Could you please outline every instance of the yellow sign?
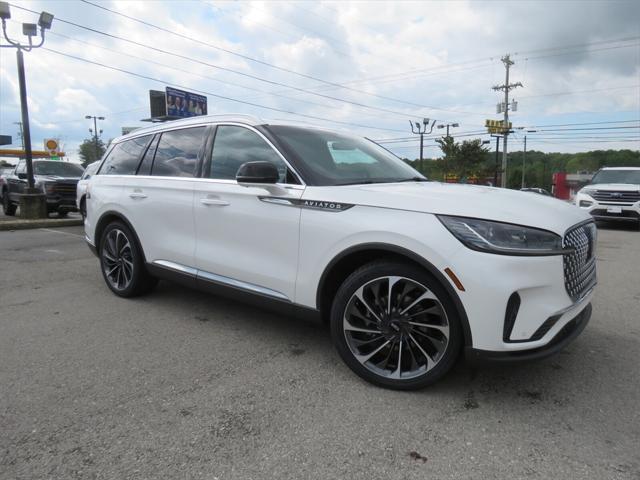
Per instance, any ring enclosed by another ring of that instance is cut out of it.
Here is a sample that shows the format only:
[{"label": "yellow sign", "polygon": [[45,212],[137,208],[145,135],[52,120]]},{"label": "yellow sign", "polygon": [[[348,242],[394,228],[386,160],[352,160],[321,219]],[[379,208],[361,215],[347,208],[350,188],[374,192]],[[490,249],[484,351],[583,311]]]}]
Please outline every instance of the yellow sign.
[{"label": "yellow sign", "polygon": [[513,123],[509,122],[507,127],[505,127],[504,120],[495,120],[487,119],[485,122],[485,127],[487,127],[488,132],[492,134],[502,134],[506,132],[512,128],[512,124]]},{"label": "yellow sign", "polygon": [[44,144],[45,150],[49,151],[52,155],[59,151],[59,144],[57,139],[50,138],[44,140]]}]

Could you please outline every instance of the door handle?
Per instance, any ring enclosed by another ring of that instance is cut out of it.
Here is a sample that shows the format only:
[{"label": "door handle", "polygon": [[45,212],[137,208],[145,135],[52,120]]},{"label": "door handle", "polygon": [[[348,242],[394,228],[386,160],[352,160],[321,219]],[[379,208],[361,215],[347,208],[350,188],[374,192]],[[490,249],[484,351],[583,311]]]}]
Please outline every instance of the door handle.
[{"label": "door handle", "polygon": [[201,200],[200,198],[200,203],[206,206],[226,206],[230,205],[230,203],[226,201],[220,199],[208,198],[202,198]]},{"label": "door handle", "polygon": [[135,199],[142,199],[147,198],[147,195],[143,193],[139,192],[133,192],[129,194],[130,198]]}]

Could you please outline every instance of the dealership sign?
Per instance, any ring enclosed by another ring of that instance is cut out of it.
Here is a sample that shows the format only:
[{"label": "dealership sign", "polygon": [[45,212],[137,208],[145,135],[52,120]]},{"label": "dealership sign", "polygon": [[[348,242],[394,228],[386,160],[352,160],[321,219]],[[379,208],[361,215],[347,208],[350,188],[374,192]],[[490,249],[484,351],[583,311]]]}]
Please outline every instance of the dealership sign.
[{"label": "dealership sign", "polygon": [[206,96],[201,95],[176,89],[167,86],[165,90],[166,106],[166,114],[171,117],[189,117],[203,115],[207,115],[207,100]]}]

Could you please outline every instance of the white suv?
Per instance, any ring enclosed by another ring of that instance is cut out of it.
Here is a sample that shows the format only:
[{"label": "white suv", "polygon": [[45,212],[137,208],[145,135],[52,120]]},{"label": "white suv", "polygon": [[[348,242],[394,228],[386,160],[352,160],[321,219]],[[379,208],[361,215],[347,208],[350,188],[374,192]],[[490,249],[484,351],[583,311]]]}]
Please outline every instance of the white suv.
[{"label": "white suv", "polygon": [[610,167],[599,170],[595,175],[590,183],[578,192],[575,198],[575,204],[586,210],[597,220],[632,222],[637,224],[640,229],[640,167]]},{"label": "white suv", "polygon": [[87,196],[86,241],[98,256],[106,284],[117,295],[127,297],[148,292],[161,277],[208,290],[230,293],[294,313],[309,313],[329,323],[336,348],[348,366],[362,378],[381,386],[400,389],[420,388],[437,380],[451,368],[463,347],[469,359],[503,361],[541,358],[562,348],[581,333],[591,315],[590,303],[596,281],[595,258],[596,229],[588,212],[552,198],[498,188],[430,182],[398,158],[368,139],[305,126],[267,123],[247,116],[210,116],[177,121],[142,129],[113,141],[97,173],[90,179]]}]

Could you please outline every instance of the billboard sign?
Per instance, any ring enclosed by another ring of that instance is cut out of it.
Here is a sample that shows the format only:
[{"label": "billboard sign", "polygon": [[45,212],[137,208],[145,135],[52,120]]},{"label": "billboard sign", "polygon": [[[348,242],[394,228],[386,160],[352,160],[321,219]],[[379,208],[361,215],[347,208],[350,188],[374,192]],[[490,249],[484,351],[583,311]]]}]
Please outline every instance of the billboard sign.
[{"label": "billboard sign", "polygon": [[166,113],[168,116],[179,117],[189,117],[203,115],[207,115],[207,100],[206,96],[196,94],[176,89],[170,87],[166,87]]}]

